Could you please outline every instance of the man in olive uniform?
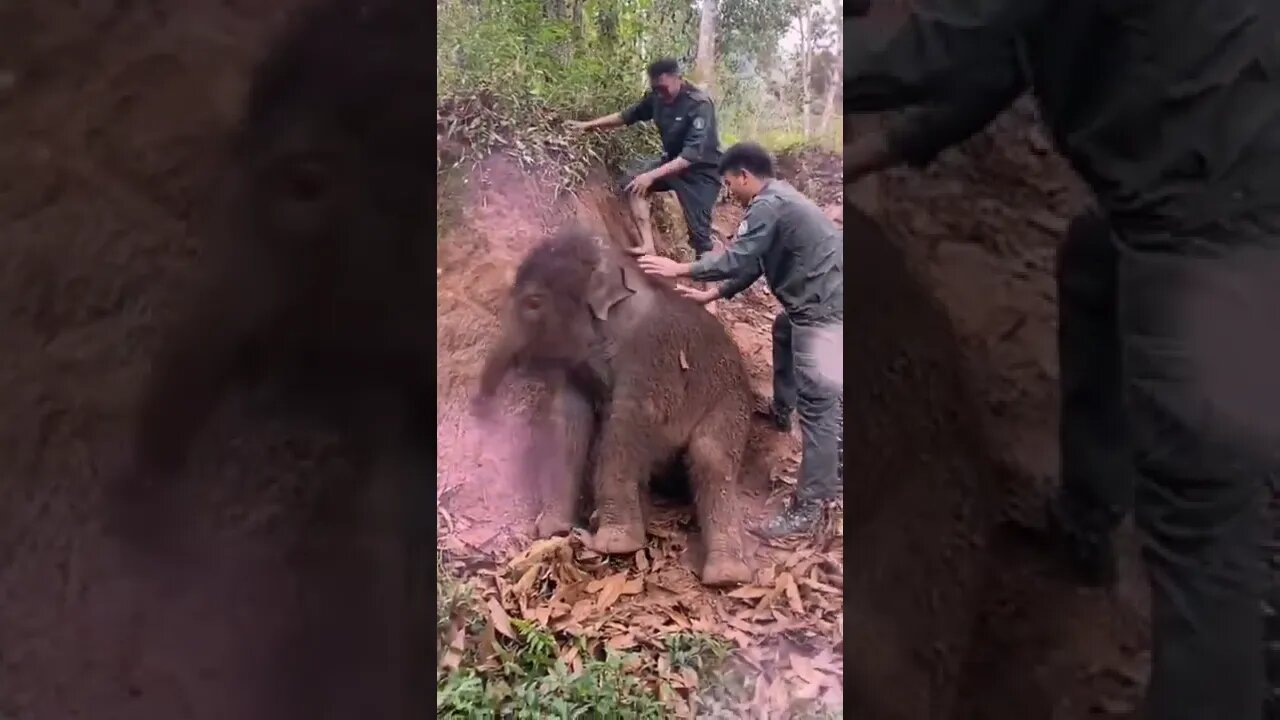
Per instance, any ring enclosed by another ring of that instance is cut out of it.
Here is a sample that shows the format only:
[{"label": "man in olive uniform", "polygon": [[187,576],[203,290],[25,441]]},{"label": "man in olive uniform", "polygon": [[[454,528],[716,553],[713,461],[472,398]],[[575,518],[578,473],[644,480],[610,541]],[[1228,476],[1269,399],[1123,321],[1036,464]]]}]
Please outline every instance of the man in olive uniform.
[{"label": "man in olive uniform", "polygon": [[659,131],[663,151],[662,156],[642,159],[628,167],[621,184],[630,195],[630,204],[642,238],[641,254],[652,254],[655,248],[647,195],[651,192],[674,191],[680,204],[689,232],[690,243],[697,257],[712,249],[711,221],[712,211],[720,191],[720,179],[717,172],[720,150],[714,105],[706,93],[684,80],[675,59],[665,58],[652,63],[647,70],[651,88],[632,108],[586,122],[570,122],[569,126],[581,130],[602,130],[628,126],[643,121],[653,121]]},{"label": "man in olive uniform", "polygon": [[1280,470],[1279,355],[1271,314],[1280,284],[1280,50],[1277,5],[1269,0],[1185,0],[1137,5],[1043,0],[931,0],[918,8],[882,48],[849,48],[844,91],[847,112],[872,112],[924,104],[914,119],[879,136],[860,137],[849,149],[845,169],[855,176],[897,159],[922,164],[941,148],[981,128],[1030,86],[1058,147],[1092,187],[1103,210],[1075,219],[1058,261],[1062,296],[1063,483],[1050,507],[1048,527],[1085,581],[1106,582],[1115,574],[1109,534],[1131,504],[1144,539],[1144,555],[1152,583],[1153,658],[1146,713],[1153,720],[1260,717],[1264,700],[1263,624],[1265,505]]},{"label": "man in olive uniform", "polygon": [[839,468],[843,366],[843,244],[841,232],[819,207],[785,181],[774,178],[772,160],[764,147],[744,142],[727,149],[719,167],[731,194],[749,206],[734,241],[726,249],[705,255],[695,263],[680,263],[654,254],[641,257],[638,262],[647,273],[668,278],[687,277],[700,281],[726,281],[705,291],[681,287],[682,294],[704,304],[737,295],[763,275],[783,308],[773,325],[774,393],[771,414],[781,430],[789,428],[792,412],[798,411],[802,437],[802,460],[795,495],[783,511],[756,530],[758,535],[773,538],[814,529],[824,501],[834,498],[841,490]]}]

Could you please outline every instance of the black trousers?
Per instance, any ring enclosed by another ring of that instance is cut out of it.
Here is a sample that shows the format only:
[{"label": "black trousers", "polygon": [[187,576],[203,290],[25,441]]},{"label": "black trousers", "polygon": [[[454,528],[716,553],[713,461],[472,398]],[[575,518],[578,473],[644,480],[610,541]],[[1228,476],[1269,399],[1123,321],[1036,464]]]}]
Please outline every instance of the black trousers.
[{"label": "black trousers", "polygon": [[1280,332],[1280,276],[1280,223],[1251,222],[1208,230],[1196,237],[1115,231],[1103,215],[1091,212],[1074,219],[1058,258],[1062,473],[1055,510],[1073,535],[1085,539],[1107,537],[1131,509],[1143,539],[1143,555],[1152,585],[1153,658],[1147,702],[1151,720],[1260,717],[1266,691],[1263,642],[1269,527],[1266,515],[1280,468],[1280,353],[1272,336]]}]

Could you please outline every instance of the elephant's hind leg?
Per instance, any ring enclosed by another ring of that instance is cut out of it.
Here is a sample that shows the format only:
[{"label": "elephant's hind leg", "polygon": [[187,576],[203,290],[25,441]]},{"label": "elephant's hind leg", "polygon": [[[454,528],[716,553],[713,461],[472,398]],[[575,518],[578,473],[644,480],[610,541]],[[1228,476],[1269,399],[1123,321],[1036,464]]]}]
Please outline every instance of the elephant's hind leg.
[{"label": "elephant's hind leg", "polygon": [[751,579],[751,570],[741,559],[742,547],[741,525],[737,481],[745,449],[746,434],[748,429],[746,412],[733,407],[714,410],[694,431],[687,452],[690,478],[693,488],[699,523],[705,545],[705,558],[701,574],[702,582],[710,587],[746,583]]}]

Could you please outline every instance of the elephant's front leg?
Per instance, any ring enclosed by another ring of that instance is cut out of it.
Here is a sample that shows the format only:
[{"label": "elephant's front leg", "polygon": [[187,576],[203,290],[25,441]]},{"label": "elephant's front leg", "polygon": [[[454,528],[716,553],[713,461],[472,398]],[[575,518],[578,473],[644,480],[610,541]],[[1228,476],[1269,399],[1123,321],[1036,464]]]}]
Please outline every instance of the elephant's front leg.
[{"label": "elephant's front leg", "polygon": [[[596,432],[594,408],[590,400],[570,384],[566,384],[559,392],[560,417],[556,429],[557,438],[551,446],[564,460],[563,464],[551,462],[541,478],[541,514],[537,527],[538,537],[549,537],[570,532],[577,516],[578,502],[586,475],[590,470],[591,445]],[[545,452],[548,446],[537,448],[536,442],[532,452]]]},{"label": "elephant's front leg", "polygon": [[703,583],[709,586],[721,586],[749,582],[752,572],[742,560],[741,518],[738,506],[737,483],[747,432],[747,411],[745,407],[732,405],[714,409],[695,430],[687,452],[699,523],[705,544],[705,555],[701,576]]},{"label": "elephant's front leg", "polygon": [[647,482],[653,469],[655,453],[655,444],[651,432],[635,419],[635,413],[629,412],[626,404],[614,404],[603,423],[594,478],[594,487],[599,526],[591,544],[595,551],[607,554],[623,554],[636,552],[644,546],[646,536],[641,502],[641,484]]}]

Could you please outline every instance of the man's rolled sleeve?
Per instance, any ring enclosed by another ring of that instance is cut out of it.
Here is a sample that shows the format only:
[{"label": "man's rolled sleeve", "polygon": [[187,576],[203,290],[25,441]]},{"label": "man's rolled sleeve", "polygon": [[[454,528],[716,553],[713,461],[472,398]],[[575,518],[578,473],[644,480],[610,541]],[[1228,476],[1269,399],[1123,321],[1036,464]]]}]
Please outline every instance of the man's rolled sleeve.
[{"label": "man's rolled sleeve", "polygon": [[711,103],[704,101],[696,104],[690,111],[689,128],[681,152],[679,156],[691,163],[696,163],[704,160],[706,156],[706,147],[713,119],[712,115],[713,111]]},{"label": "man's rolled sleeve", "polygon": [[763,256],[773,242],[777,220],[777,209],[771,202],[754,202],[749,208],[743,222],[744,228],[733,243],[724,250],[705,254],[702,259],[695,262],[690,269],[690,278],[699,281],[719,281],[743,277],[759,268]]},{"label": "man's rolled sleeve", "polygon": [[641,100],[631,107],[624,110],[620,113],[621,118],[624,124],[629,126],[639,122],[653,120],[653,100],[651,94],[646,94]]},{"label": "man's rolled sleeve", "polygon": [[[923,0],[918,3],[905,23],[887,42],[879,46],[864,44],[846,48],[844,95],[845,112],[877,112],[930,102],[946,97],[959,73],[966,73],[990,53],[992,46],[1004,47],[1034,23],[1048,7],[1049,0]],[[846,26],[868,21],[848,20]]]}]

